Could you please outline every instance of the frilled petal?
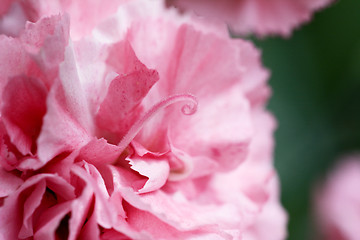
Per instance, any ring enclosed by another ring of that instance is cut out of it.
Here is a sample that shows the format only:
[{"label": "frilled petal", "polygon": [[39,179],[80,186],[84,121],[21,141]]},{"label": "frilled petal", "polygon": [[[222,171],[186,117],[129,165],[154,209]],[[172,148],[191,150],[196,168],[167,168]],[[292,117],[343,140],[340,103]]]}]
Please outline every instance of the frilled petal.
[{"label": "frilled petal", "polygon": [[[158,85],[157,90],[164,95],[179,93],[190,93],[200,98],[205,95],[210,96],[226,90],[241,79],[242,67],[238,61],[239,48],[228,39],[218,36],[220,30],[216,32],[205,32],[201,26],[196,27],[189,24],[183,24],[169,19],[167,22],[159,22],[155,17],[140,22],[132,26],[129,31],[129,39],[140,60],[144,62],[147,66],[155,67],[159,72],[161,80]],[[169,39],[167,48],[157,47],[157,45],[163,44],[164,39]],[[145,44],[140,39],[145,30],[148,36],[145,40],[149,44]],[[164,29],[162,35],[156,34],[158,27]],[[147,45],[156,45],[152,48],[145,47]]]},{"label": "frilled petal", "polygon": [[309,21],[313,13],[329,4],[333,0],[301,0],[297,1],[287,0],[220,0],[215,1],[199,0],[169,0],[166,2],[170,5],[174,5],[182,9],[193,10],[198,14],[217,19],[227,22],[236,33],[244,34],[253,33],[262,36],[270,34],[280,34],[284,36],[289,36],[293,29],[305,22]]},{"label": "frilled petal", "polygon": [[[129,128],[135,117],[137,118],[135,109],[146,95],[152,86],[155,84],[159,77],[156,71],[148,69],[141,63],[137,59],[128,42],[118,44],[112,49],[115,53],[110,52],[110,56],[109,60],[120,75],[111,81],[107,94],[103,102],[101,103],[100,108],[97,114],[97,122],[100,127],[113,132],[126,132]],[[128,66],[124,66],[115,62],[115,59],[118,61],[125,58]],[[120,59],[116,59],[118,56]]]}]

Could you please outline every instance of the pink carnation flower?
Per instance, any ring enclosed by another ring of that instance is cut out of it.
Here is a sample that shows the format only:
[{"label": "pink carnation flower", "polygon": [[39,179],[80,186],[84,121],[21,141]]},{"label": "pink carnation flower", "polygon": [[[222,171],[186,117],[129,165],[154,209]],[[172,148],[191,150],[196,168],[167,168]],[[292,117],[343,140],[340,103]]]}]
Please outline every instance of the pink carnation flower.
[{"label": "pink carnation flower", "polygon": [[173,5],[183,10],[192,10],[198,14],[227,22],[233,31],[238,34],[245,34],[254,33],[260,36],[263,36],[271,34],[279,34],[285,36],[289,36],[293,29],[305,22],[308,22],[314,12],[324,7],[334,0],[166,0],[168,5]]},{"label": "pink carnation flower", "polygon": [[360,160],[359,156],[354,156],[344,159],[330,175],[325,183],[316,193],[316,202],[315,208],[317,215],[317,221],[322,235],[322,239],[335,240],[354,240],[359,238],[360,234],[359,224],[360,220],[360,214],[358,210],[360,203],[360,195],[357,190],[360,184]]},{"label": "pink carnation flower", "polygon": [[[88,19],[93,24],[92,35],[72,27],[74,16],[71,8],[59,8],[60,15],[42,16],[33,23],[27,22],[18,33],[18,37],[0,36],[0,95],[1,101],[0,184],[0,239],[250,239],[285,239],[286,215],[279,202],[277,177],[272,162],[274,119],[264,108],[270,92],[266,82],[269,73],[262,67],[258,50],[246,41],[229,39],[224,28],[208,26],[189,16],[178,16],[176,12],[163,9],[160,1],[132,1],[117,6],[113,14],[100,19]],[[30,6],[37,12],[41,12],[35,0]]]}]

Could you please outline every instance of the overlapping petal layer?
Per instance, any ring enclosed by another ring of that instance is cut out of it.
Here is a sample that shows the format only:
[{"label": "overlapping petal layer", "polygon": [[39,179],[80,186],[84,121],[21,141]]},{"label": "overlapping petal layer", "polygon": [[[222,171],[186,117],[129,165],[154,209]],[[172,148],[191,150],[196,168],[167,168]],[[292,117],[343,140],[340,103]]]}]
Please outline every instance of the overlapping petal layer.
[{"label": "overlapping petal layer", "polygon": [[[274,120],[264,108],[270,91],[267,85],[268,72],[261,64],[259,51],[247,41],[229,39],[224,26],[208,26],[198,19],[188,15],[180,16],[174,11],[165,9],[160,1],[133,0],[127,3],[114,1],[100,14],[78,7],[87,1],[21,1],[33,11],[27,13],[33,20],[25,25],[16,37],[0,36],[0,52],[1,142],[0,176],[4,182],[1,194],[0,214],[7,217],[0,220],[0,236],[6,239],[58,239],[285,239],[286,216],[279,204],[278,184],[272,161]],[[89,1],[90,6],[105,8],[99,1]],[[83,28],[84,18],[89,19],[89,25]],[[46,11],[57,14],[45,17]],[[266,234],[270,228],[273,234]]]}]

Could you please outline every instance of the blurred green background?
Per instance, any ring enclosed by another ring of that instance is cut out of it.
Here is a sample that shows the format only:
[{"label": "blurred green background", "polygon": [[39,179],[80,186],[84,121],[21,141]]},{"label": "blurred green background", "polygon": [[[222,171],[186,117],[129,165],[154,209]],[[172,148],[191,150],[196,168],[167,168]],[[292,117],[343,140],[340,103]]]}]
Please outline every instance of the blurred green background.
[{"label": "blurred green background", "polygon": [[274,38],[275,37],[254,40],[256,45],[262,50],[264,65],[272,71],[270,83],[273,89],[273,95],[270,101],[269,108],[277,117],[279,124],[276,136],[275,164],[280,176],[282,187],[282,202],[289,214],[289,240],[295,240],[314,239],[314,225],[311,213],[311,201],[314,184],[323,178],[326,172],[330,170],[339,157],[350,152],[360,151],[360,0],[340,0],[328,8],[315,14],[311,23],[305,25],[295,32],[290,39]]}]

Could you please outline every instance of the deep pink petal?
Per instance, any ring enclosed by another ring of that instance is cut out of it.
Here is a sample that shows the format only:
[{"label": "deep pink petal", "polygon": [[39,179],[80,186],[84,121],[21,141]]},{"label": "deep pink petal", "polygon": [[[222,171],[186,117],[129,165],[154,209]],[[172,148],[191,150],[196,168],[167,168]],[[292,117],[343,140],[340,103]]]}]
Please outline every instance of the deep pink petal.
[{"label": "deep pink petal", "polygon": [[102,128],[112,132],[124,133],[128,130],[132,123],[137,117],[135,109],[146,95],[150,89],[159,79],[158,74],[155,70],[151,70],[145,67],[137,58],[128,42],[119,42],[109,49],[108,64],[113,67],[116,72],[120,75],[111,81],[107,94],[101,105],[96,117],[98,125]]},{"label": "deep pink petal", "polygon": [[[39,203],[41,193],[43,188],[41,184],[46,183],[46,187],[56,194],[58,203],[61,203],[75,198],[73,187],[63,179],[53,174],[39,174],[28,179],[12,194],[5,199],[4,204],[0,209],[1,218],[0,219],[0,224],[3,228],[0,228],[0,236],[4,239],[18,239],[19,230],[23,227],[22,234],[30,234],[31,230],[30,228],[32,223],[34,226],[34,230],[39,223],[36,219],[31,223],[31,214]],[[31,194],[31,190],[37,188],[41,192],[35,191],[33,195]],[[59,222],[55,223],[52,221],[53,226],[57,226]],[[28,208],[24,208],[25,204]],[[47,234],[52,233],[48,231]],[[54,219],[55,222],[58,220]]]},{"label": "deep pink petal", "polygon": [[4,169],[0,167],[0,183],[1,181],[0,188],[0,198],[6,197],[15,191],[23,182],[23,181],[21,178],[10,172],[5,171]]},{"label": "deep pink petal", "polygon": [[40,204],[42,199],[43,194],[45,193],[46,187],[46,183],[43,179],[42,181],[37,183],[35,187],[24,203],[23,225],[22,226],[19,233],[19,238],[27,238],[33,236],[34,232],[33,221],[33,215],[36,209]]},{"label": "deep pink petal", "polygon": [[12,4],[13,0],[4,0],[1,5],[0,10],[0,16],[7,12],[8,11],[11,4]]},{"label": "deep pink petal", "polygon": [[[56,240],[56,231],[61,223],[62,220],[67,221],[66,215],[70,212],[70,210],[71,202],[64,202],[66,203],[58,204],[46,210],[41,217],[38,223],[40,226],[36,231],[34,235],[35,240],[36,239],[43,240]],[[59,237],[64,239],[64,234],[63,229],[60,230],[62,230]]]},{"label": "deep pink petal", "polygon": [[3,102],[1,113],[3,120],[5,126],[12,142],[23,155],[29,154],[32,152],[36,151],[36,140],[40,132],[43,117],[46,111],[46,102],[47,90],[43,83],[36,79],[25,77],[27,76],[20,76],[9,80],[8,83],[4,89]]}]

